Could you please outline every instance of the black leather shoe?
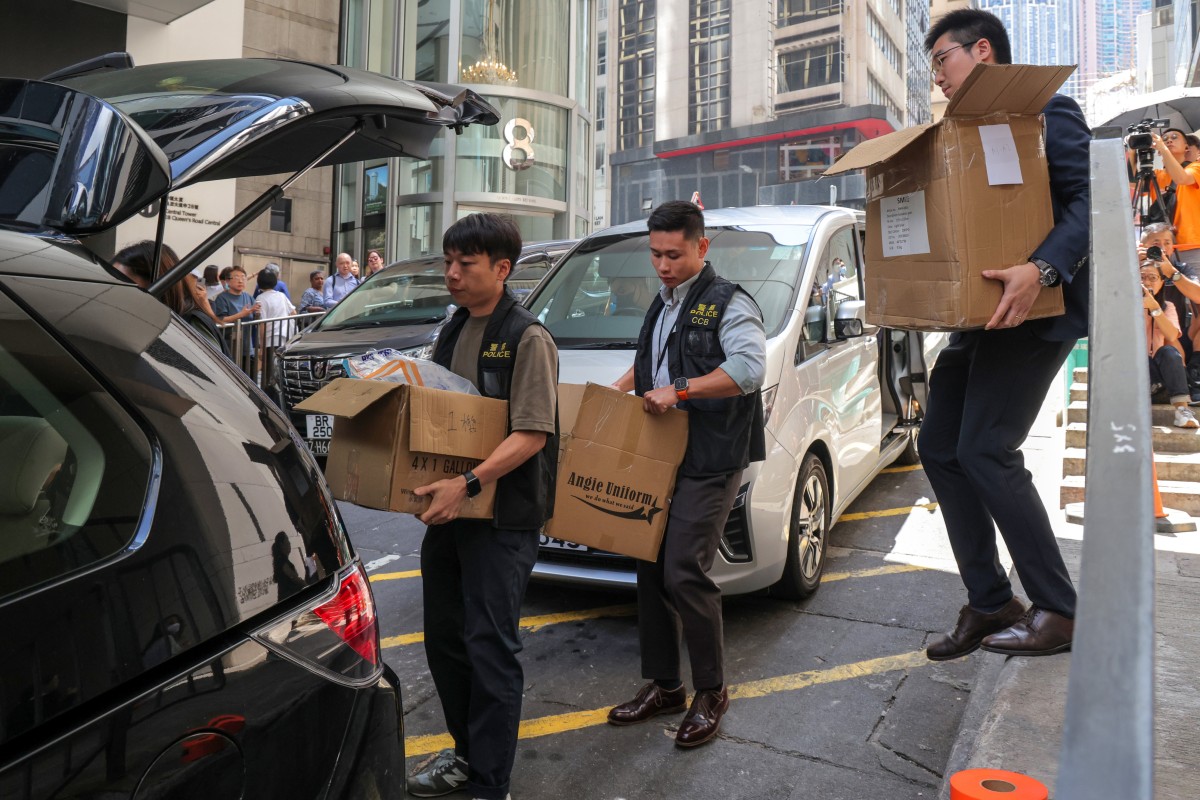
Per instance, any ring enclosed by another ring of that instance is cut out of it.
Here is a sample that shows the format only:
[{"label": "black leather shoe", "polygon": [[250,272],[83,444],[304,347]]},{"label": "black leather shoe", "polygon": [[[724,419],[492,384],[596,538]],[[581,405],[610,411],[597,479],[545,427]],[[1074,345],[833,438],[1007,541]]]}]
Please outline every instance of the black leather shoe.
[{"label": "black leather shoe", "polygon": [[664,689],[656,683],[652,682],[641,688],[632,700],[614,707],[608,713],[607,721],[611,724],[621,726],[636,724],[650,719],[658,715],[682,712],[686,707],[686,690],[682,685],[673,690]]},{"label": "black leather shoe", "polygon": [[957,623],[953,631],[935,637],[927,648],[927,658],[936,661],[945,661],[965,656],[978,649],[986,636],[1005,630],[1019,621],[1026,612],[1025,606],[1014,596],[1006,605],[996,612],[986,613],[975,610],[968,605],[963,606],[960,611]]},{"label": "black leather shoe", "polygon": [[985,651],[1014,656],[1038,656],[1049,655],[1070,651],[1073,634],[1074,620],[1035,606],[1030,608],[1024,618],[1009,628],[988,636],[982,640],[982,646]]},{"label": "black leather shoe", "polygon": [[676,745],[682,747],[694,747],[705,743],[715,737],[719,730],[720,722],[729,705],[727,690],[723,687],[719,690],[703,690],[697,692],[690,707],[679,728],[676,738]]}]

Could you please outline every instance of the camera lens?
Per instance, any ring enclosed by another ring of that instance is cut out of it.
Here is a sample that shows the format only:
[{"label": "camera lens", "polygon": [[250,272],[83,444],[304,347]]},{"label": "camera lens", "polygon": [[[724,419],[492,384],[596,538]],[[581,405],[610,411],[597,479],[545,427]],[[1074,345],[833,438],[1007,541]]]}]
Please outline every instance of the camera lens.
[{"label": "camera lens", "polygon": [[1163,252],[1160,246],[1151,246],[1146,249],[1146,257],[1153,261],[1162,261],[1163,257]]}]

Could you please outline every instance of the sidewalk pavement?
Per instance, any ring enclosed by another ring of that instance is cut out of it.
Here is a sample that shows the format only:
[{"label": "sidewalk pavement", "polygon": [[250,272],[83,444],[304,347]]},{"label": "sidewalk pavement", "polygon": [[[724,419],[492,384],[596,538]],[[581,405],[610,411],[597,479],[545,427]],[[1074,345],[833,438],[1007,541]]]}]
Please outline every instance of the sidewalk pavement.
[{"label": "sidewalk pavement", "polygon": [[[1062,739],[1070,655],[1018,659],[985,653],[946,771],[940,798],[949,798],[949,777],[962,770],[978,768],[1000,769],[1027,774],[1045,784],[1054,798]],[[1200,532],[1155,536],[1156,561],[1155,760],[1155,800],[1195,800],[1200,794],[1200,737],[1196,736],[1200,714],[1200,614]],[[1058,504],[1065,430],[1055,422],[1062,412],[1062,392],[1056,382],[1024,448],[1027,463],[1047,507],[1069,570],[1077,581],[1083,528],[1067,522]]]}]

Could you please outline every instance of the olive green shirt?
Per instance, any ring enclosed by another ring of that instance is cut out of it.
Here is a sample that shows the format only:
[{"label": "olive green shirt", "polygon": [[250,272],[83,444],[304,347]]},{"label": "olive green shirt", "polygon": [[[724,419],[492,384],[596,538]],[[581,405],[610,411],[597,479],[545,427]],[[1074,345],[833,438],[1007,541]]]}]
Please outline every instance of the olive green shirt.
[{"label": "olive green shirt", "polygon": [[[558,357],[556,343],[542,325],[529,325],[518,344],[509,397],[509,417],[511,430],[554,433],[558,374]],[[451,371],[469,381],[477,387],[479,355],[485,330],[490,317],[471,316],[464,323],[452,354]]]}]

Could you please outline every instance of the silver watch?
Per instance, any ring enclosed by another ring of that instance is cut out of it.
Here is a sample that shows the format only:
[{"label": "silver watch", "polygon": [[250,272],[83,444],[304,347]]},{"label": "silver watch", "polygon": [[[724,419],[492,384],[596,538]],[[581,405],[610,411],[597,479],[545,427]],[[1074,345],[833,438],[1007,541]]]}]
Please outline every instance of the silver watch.
[{"label": "silver watch", "polygon": [[1039,283],[1044,287],[1050,287],[1057,286],[1061,281],[1061,277],[1057,269],[1042,259],[1034,258],[1030,261],[1039,269]]}]

